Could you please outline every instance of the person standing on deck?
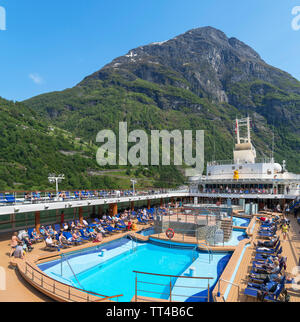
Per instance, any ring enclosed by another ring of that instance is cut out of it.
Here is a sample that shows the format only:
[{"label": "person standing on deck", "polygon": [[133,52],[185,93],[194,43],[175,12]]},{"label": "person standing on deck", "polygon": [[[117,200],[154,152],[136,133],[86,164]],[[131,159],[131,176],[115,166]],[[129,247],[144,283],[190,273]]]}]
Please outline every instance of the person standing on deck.
[{"label": "person standing on deck", "polygon": [[285,241],[286,239],[289,227],[286,221],[285,221],[281,227],[282,232],[283,236],[283,240]]}]

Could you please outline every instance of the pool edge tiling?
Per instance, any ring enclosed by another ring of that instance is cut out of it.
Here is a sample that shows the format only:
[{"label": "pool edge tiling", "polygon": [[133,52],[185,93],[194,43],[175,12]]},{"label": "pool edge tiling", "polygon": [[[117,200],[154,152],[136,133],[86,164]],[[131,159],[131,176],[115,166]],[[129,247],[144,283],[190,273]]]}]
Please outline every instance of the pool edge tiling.
[{"label": "pool edge tiling", "polygon": [[[197,275],[204,276],[212,276],[210,271],[209,274],[203,272],[203,268],[206,264],[203,263],[203,258],[201,265],[198,265],[201,260],[198,256],[197,261],[191,261],[188,265],[187,263],[183,266],[179,272],[173,275],[182,275],[187,273],[192,266],[196,266],[196,270],[198,271]],[[76,273],[77,276],[76,279],[69,274],[70,276],[66,278],[60,278],[59,274],[53,273],[48,275],[57,280],[67,284],[72,285],[76,287],[80,287],[81,285],[77,285],[76,280],[79,275],[79,280],[81,275],[81,274],[92,269],[101,263],[97,263],[92,267],[88,267]],[[213,281],[213,285],[210,285],[210,295],[212,290],[218,279],[220,275],[226,266],[231,256],[232,252],[217,252],[213,255],[221,259],[227,256],[227,260],[221,271],[218,267],[219,263],[215,263],[217,270]],[[173,243],[172,241],[171,245],[171,249],[179,249],[190,251],[196,248],[194,244],[180,243]],[[139,243],[141,245],[149,245],[153,244],[166,249],[170,249],[170,247],[167,247],[171,244],[163,241],[155,241],[155,239],[151,241]],[[47,262],[38,265],[38,268],[42,270],[44,269],[46,274],[50,272],[46,272],[54,265],[61,265],[57,260],[54,261]],[[131,253],[130,252],[127,246],[125,253],[120,248],[120,254],[107,258],[105,263],[110,264],[108,261],[113,260],[115,257],[118,261],[118,256]],[[82,253],[92,254],[100,251],[99,246],[97,247],[90,247],[90,249],[82,250]],[[187,296],[187,301],[194,301],[190,298],[193,294],[204,293],[202,292],[197,292],[191,291],[183,292]],[[80,256],[80,252],[70,252],[70,259],[75,258]],[[111,247],[111,249],[118,249],[119,247],[118,239],[108,243],[107,244],[111,244],[115,243],[118,245],[115,247]],[[107,289],[103,291],[84,288],[89,291],[95,291],[98,293],[107,293]],[[205,251],[198,251],[197,254],[201,254],[205,257],[210,255]],[[131,293],[125,296],[127,302],[131,300],[133,294]],[[101,244],[101,249],[109,248],[105,244]],[[126,243],[129,244],[132,242],[126,238]],[[168,270],[160,273],[168,274]],[[168,298],[162,298],[161,300],[165,300]],[[156,301],[160,301],[159,297]],[[121,240],[125,238],[124,237],[119,239]],[[177,285],[179,280],[178,279],[176,283]],[[213,298],[210,296],[210,301]],[[208,268],[211,270],[212,266]],[[109,294],[110,297],[113,294]],[[185,278],[185,283],[187,280]],[[180,300],[177,298],[178,302]],[[106,253],[109,254],[109,251]],[[207,296],[207,289],[206,294]]]}]

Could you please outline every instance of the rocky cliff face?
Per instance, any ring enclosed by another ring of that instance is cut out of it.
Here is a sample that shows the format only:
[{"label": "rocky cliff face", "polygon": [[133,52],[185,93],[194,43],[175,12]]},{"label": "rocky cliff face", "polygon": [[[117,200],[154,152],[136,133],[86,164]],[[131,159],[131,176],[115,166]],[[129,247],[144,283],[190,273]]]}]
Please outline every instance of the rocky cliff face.
[{"label": "rocky cliff face", "polygon": [[[236,38],[228,38],[223,32],[211,27],[193,29],[166,42],[155,43],[133,49],[126,55],[115,59],[101,70],[86,78],[83,83],[87,82],[91,79],[105,79],[105,74],[116,71],[131,80],[135,77],[162,85],[171,85],[189,90],[201,97],[207,97],[218,102],[236,103],[233,97],[227,93],[233,84],[241,82],[250,82],[258,80],[272,84],[288,91],[300,94],[299,82],[288,74],[266,64],[254,50]],[[294,89],[284,85],[284,80],[296,86]]]},{"label": "rocky cliff face", "polygon": [[94,139],[98,131],[104,128],[117,129],[118,122],[126,120],[131,128],[143,128],[147,130],[160,128],[173,129],[206,129],[206,157],[209,161],[212,156],[212,145],[216,140],[217,158],[232,158],[233,134],[233,121],[236,116],[252,115],[254,123],[253,133],[258,152],[263,155],[270,150],[272,131],[277,137],[277,157],[282,158],[289,158],[293,169],[299,169],[300,145],[300,82],[287,73],[269,65],[251,48],[236,38],[228,38],[223,32],[211,27],[205,27],[191,30],[168,41],[150,44],[133,49],[126,55],[117,58],[103,68],[86,78],[73,88],[60,92],[45,94],[31,99],[25,102],[42,116],[49,119],[57,125],[84,137]]}]

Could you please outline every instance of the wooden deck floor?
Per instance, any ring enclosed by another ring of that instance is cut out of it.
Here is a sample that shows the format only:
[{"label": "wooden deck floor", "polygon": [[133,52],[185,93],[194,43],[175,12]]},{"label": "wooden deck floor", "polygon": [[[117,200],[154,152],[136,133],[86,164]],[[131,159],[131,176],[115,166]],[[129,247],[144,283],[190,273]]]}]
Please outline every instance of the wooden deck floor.
[{"label": "wooden deck floor", "polygon": [[[53,300],[37,290],[27,282],[26,282],[13,264],[14,264],[14,259],[9,259],[10,247],[10,242],[11,234],[2,234],[0,237],[0,267],[4,268],[5,274],[6,285],[6,290],[0,290],[0,302],[52,302]],[[58,251],[50,251],[44,250],[44,243],[33,244],[34,250],[24,257],[31,262],[33,262],[39,258],[47,258],[58,255]],[[95,244],[90,242],[81,246],[73,247],[60,251],[65,252],[95,246]],[[129,233],[120,233],[104,238],[102,244],[121,237]],[[136,231],[149,227],[149,225],[137,225],[138,230]],[[144,236],[140,235],[142,240]]]},{"label": "wooden deck floor", "polygon": [[[246,250],[235,278],[233,282],[241,287],[239,292],[237,287],[232,287],[227,299],[227,301],[232,302],[244,302],[255,301],[255,299],[248,297],[244,295],[244,291],[247,285],[248,281],[247,275],[249,275],[252,261],[255,255],[253,243],[252,241],[251,245]],[[283,256],[287,256],[287,268],[286,272],[289,274],[292,272],[293,268],[299,264],[300,236],[300,227],[296,220],[293,216],[288,217],[291,221],[291,227],[288,235],[288,239],[284,241],[281,233],[278,229],[277,235],[281,237],[280,238],[281,244],[283,248]],[[300,302],[300,291],[294,291],[291,284],[286,284],[286,288],[291,296],[291,302]],[[259,224],[257,224],[254,230],[253,235],[253,241],[257,242],[258,238],[257,235],[257,231],[259,228]]]},{"label": "wooden deck floor", "polygon": [[[6,279],[6,290],[0,292],[0,302],[35,302],[52,301],[51,299],[44,295],[28,284],[10,264],[10,260],[8,256],[10,249],[10,234],[0,236],[0,266],[5,269]],[[232,287],[227,299],[227,301],[234,302],[244,302],[256,300],[245,296],[243,294],[248,281],[247,279],[250,269],[254,253],[253,241],[251,244],[246,250],[235,277],[234,282],[240,286],[240,292],[237,287]],[[284,242],[280,231],[278,231],[283,249],[283,255],[287,257],[287,272],[291,273],[294,267],[298,266],[299,262],[300,240],[300,227],[295,218],[291,216],[289,219],[291,220],[291,228],[289,232],[287,241]],[[30,255],[32,258],[53,256],[54,252],[43,251],[43,243],[34,245],[35,249]],[[288,291],[291,296],[291,302],[300,302],[300,291],[293,290],[291,284],[287,284]],[[253,232],[253,240],[257,242],[257,231],[260,225],[256,225]],[[104,242],[121,237],[121,234],[119,234],[105,239]],[[183,241],[192,243],[195,241],[191,239]],[[93,246],[94,244],[90,243],[81,247]],[[137,228],[141,229],[146,228],[145,226],[140,226]],[[147,238],[141,237],[142,240]],[[177,239],[181,239],[179,235]],[[234,266],[230,269],[233,270]],[[164,238],[166,236],[160,236]]]}]

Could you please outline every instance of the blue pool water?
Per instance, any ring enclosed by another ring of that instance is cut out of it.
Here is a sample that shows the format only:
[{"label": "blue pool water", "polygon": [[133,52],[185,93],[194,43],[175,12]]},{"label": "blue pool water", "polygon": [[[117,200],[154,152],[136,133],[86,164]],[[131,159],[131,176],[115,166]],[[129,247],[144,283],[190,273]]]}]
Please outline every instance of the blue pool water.
[{"label": "blue pool water", "polygon": [[144,236],[149,236],[153,234],[155,234],[155,229],[153,228],[150,228],[143,230],[139,232],[138,233]]},{"label": "blue pool water", "polygon": [[245,227],[249,227],[248,226],[250,222],[250,219],[247,218],[233,217],[233,226]]},{"label": "blue pool water", "polygon": [[[124,238],[117,241],[83,252],[78,252],[67,258],[78,279],[79,285],[66,262],[56,261],[39,265],[40,269],[53,278],[68,284],[91,291],[109,296],[113,296],[119,294],[124,294],[119,300],[126,302],[131,301],[135,293],[135,275],[134,270],[145,272],[160,274],[177,275],[183,275],[188,274],[191,266],[195,269],[195,276],[207,276],[212,277],[210,284],[211,289],[224,269],[230,257],[230,253],[214,253],[210,261],[208,253],[204,252],[197,252],[191,248],[174,246],[170,249],[170,245],[154,243],[136,243],[130,240]],[[138,279],[144,282],[162,284],[164,285],[157,285],[142,283],[138,283],[138,296],[143,296],[154,297],[160,299],[169,299],[170,278],[159,276],[139,275]],[[207,280],[193,280],[193,285],[199,288],[183,288],[177,287],[191,279],[171,279],[172,287],[175,291],[174,294],[184,295],[184,297],[178,297],[172,300],[185,301],[201,301],[201,299],[191,297],[201,293],[204,297],[207,296]],[[104,256],[100,255],[100,250],[105,248]],[[136,251],[132,251],[132,246],[136,246]],[[202,298],[203,301],[208,299]]]},{"label": "blue pool water", "polygon": [[[247,233],[246,235],[245,230],[238,229],[234,229],[233,228],[232,233],[230,240],[226,242],[224,242],[224,246],[237,246],[241,240],[247,238]],[[222,245],[223,245],[223,243],[219,244]]]}]

